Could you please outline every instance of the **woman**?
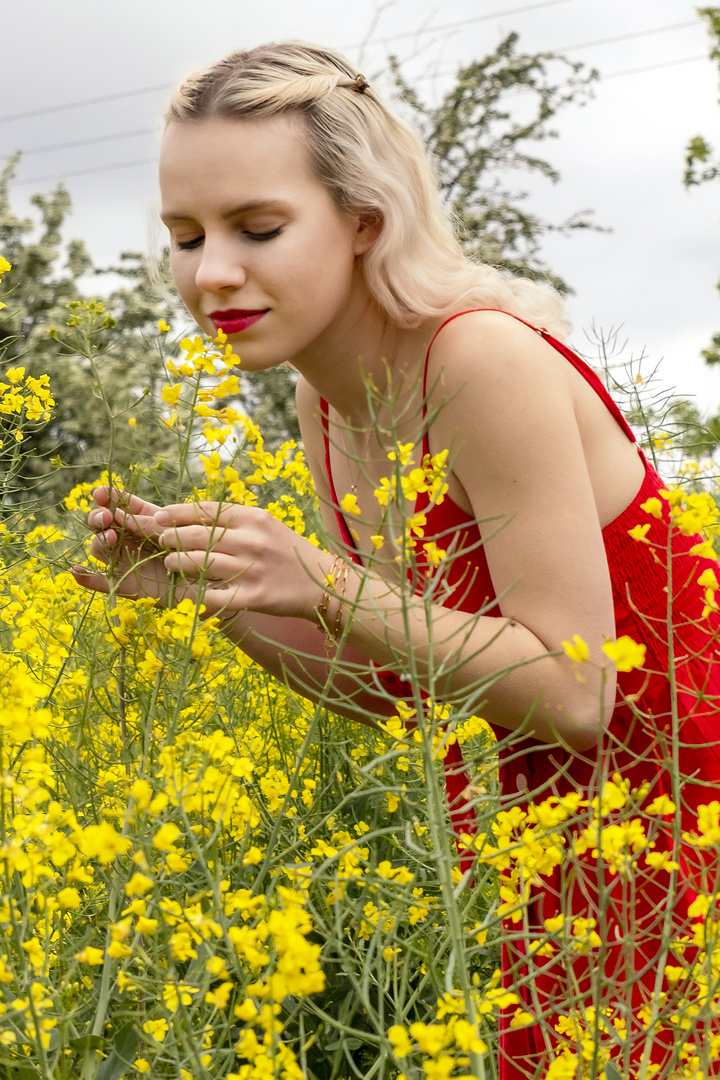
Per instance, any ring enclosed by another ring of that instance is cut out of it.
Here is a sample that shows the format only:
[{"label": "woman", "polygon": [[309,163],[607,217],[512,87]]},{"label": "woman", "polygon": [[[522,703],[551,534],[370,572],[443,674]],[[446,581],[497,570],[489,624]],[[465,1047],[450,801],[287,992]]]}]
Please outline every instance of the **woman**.
[{"label": "woman", "polygon": [[[408,687],[401,679],[409,655],[420,689],[453,701],[482,689],[482,712],[503,741],[501,781],[508,799],[580,792],[589,799],[616,770],[634,786],[678,796],[678,775],[689,777],[682,790],[682,828],[691,828],[719,773],[718,666],[709,667],[718,618],[698,581],[712,567],[697,535],[672,539],[672,585],[668,594],[669,501],[626,424],[592,372],[558,341],[564,330],[561,301],[553,293],[467,261],[442,212],[435,183],[415,137],[387,111],[366,81],[338,53],[292,42],[236,53],[182,84],[172,99],[161,154],[162,217],[170,232],[172,274],[189,312],[208,335],[224,332],[249,372],[289,362],[298,372],[297,406],[306,452],[338,555],[323,553],[260,509],[217,504],[154,506],[133,497],[124,511],[100,488],[91,517],[94,555],[111,563],[117,588],[127,595],[167,595],[167,574],[179,572],[188,592],[202,574],[206,608],[246,653],[310,697],[333,695],[338,710],[362,720],[391,714]],[[501,1040],[502,1077],[545,1076],[555,1043],[555,1019],[570,1008],[568,986],[574,980],[577,999],[592,992],[592,969],[566,971],[552,959],[530,968],[524,936],[508,934],[505,973],[532,1014],[553,1020],[505,1030]],[[422,596],[401,602],[397,538],[377,495],[389,473],[385,430],[417,462],[450,450],[447,490],[420,491],[414,514],[424,514],[423,537],[410,533],[410,567]],[[658,948],[650,924],[668,877],[650,876],[633,901],[638,924],[650,920],[640,946],[616,911],[613,941],[605,948],[604,973],[643,1007],[656,988]],[[596,911],[598,883],[585,888],[576,868],[560,867],[532,892],[530,917],[539,928],[561,911],[583,915]],[[646,669],[617,677],[602,647],[622,634],[647,645]],[[617,1060],[636,1068],[647,1036],[647,1023],[627,1015]],[[680,760],[667,749],[674,709],[667,648],[676,653],[682,726]],[[691,879],[673,909],[674,927],[687,929],[696,890]],[[336,676],[329,692],[327,642],[341,642],[348,674]],[[106,578],[80,567],[75,578],[86,587],[108,591]],[[591,662],[578,667],[580,653],[564,647],[576,634],[586,643]],[[669,594],[675,603],[676,636],[664,632]],[[652,1056],[661,1064],[668,1058],[661,1035]],[[628,533],[649,523],[641,541]],[[685,877],[693,879],[690,848]]]}]

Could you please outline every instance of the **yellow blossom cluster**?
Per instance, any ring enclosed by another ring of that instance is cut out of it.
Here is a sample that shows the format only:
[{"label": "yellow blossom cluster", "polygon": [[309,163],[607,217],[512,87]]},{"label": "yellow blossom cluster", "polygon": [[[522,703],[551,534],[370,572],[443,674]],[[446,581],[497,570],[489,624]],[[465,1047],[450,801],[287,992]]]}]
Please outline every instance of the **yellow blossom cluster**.
[{"label": "yellow blossom cluster", "polygon": [[[501,1011],[512,1029],[539,1023],[548,1039],[546,1075],[556,1080],[594,1075],[615,1080],[613,1060],[633,1023],[651,1038],[661,1031],[678,1047],[673,1071],[694,1078],[720,1054],[715,1036],[702,1041],[703,1025],[720,1011],[720,915],[715,868],[720,847],[720,803],[708,800],[689,819],[681,798],[608,772],[591,791],[544,790],[497,802],[497,748],[477,695],[466,708],[414,693],[384,701],[386,718],[377,729],[359,727],[300,699],[233,648],[198,603],[185,599],[173,607],[84,593],[64,569],[63,558],[77,556],[66,513],[49,524],[28,520],[20,541],[4,538],[0,610],[0,1070],[65,1079],[95,1074],[228,1080],[300,1080],[309,1075],[364,1075],[384,1060],[390,1077],[458,1078],[497,1071],[497,1024]],[[162,394],[166,424],[192,444],[194,476],[206,485],[191,494],[265,507],[299,533],[317,528],[313,488],[301,450],[290,440],[271,452],[251,419],[225,402],[241,398],[236,358],[220,336],[210,346],[199,338],[182,340],[183,359],[167,363],[171,382]],[[632,910],[633,890],[649,877],[662,891],[678,888],[678,836],[705,873],[684,926],[661,946],[656,995],[635,1014],[603,1004],[616,988],[597,983],[598,1006],[568,995],[564,1010],[539,1006],[533,987],[507,987],[499,971],[499,940],[521,945],[528,979],[546,963],[571,990],[577,976],[617,943],[606,906],[562,907],[562,881],[587,887],[599,879]],[[429,566],[442,568],[447,554],[424,535],[426,516],[413,510],[418,494],[438,503],[446,493],[447,454],[427,457],[416,467],[412,443],[388,449],[391,472],[374,494],[387,519],[373,543],[409,550],[409,540],[420,538]],[[453,832],[442,790],[444,768],[460,744],[466,760],[468,800],[477,820]],[[673,495],[645,505],[649,516],[670,512],[679,530],[716,527],[709,501]],[[621,635],[603,653],[622,672],[644,665],[644,646]],[[578,636],[562,646],[576,668],[599,661]],[[70,492],[64,510],[86,514],[93,483]],[[88,316],[107,326],[102,307],[72,310],[79,330]],[[714,605],[718,580],[704,572],[699,581],[708,607]],[[350,663],[341,672],[353,695],[362,673]],[[544,888],[558,900],[536,913]],[[7,386],[31,390],[14,369]],[[649,1063],[643,1076],[668,1079]],[[122,477],[99,479],[121,489]]]}]

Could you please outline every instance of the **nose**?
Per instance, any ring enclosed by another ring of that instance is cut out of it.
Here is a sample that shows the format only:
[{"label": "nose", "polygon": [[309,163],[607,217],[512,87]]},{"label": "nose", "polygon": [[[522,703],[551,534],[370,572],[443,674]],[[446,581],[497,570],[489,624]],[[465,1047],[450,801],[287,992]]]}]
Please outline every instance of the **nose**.
[{"label": "nose", "polygon": [[247,275],[237,244],[233,243],[231,238],[206,235],[203,242],[201,258],[196,271],[196,287],[205,293],[219,293],[227,290],[240,288],[246,283]]}]

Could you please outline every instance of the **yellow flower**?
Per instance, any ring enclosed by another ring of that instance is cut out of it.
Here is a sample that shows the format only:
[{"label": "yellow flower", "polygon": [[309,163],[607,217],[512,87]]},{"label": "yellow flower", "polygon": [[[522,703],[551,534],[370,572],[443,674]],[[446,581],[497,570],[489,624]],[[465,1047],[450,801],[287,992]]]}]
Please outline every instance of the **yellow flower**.
[{"label": "yellow flower", "polygon": [[646,535],[651,526],[649,522],[645,524],[636,526],[628,531],[631,538],[635,540],[647,543]]},{"label": "yellow flower", "polygon": [[690,554],[709,559],[716,560],[716,556],[712,541],[713,540],[707,539],[693,546],[690,550]]},{"label": "yellow flower", "polygon": [[427,562],[432,565],[437,565],[445,558],[447,553],[445,549],[439,548],[434,541],[431,541],[423,544],[423,549]]},{"label": "yellow flower", "polygon": [[148,1020],[143,1025],[143,1031],[152,1037],[158,1042],[163,1043],[169,1029],[168,1023],[165,1017],[157,1020]]},{"label": "yellow flower", "polygon": [[134,1061],[134,1066],[137,1071],[142,1074],[145,1074],[149,1072],[151,1068],[150,1064],[145,1058],[139,1058]]},{"label": "yellow flower", "polygon": [[153,880],[140,872],[135,872],[125,886],[125,893],[129,896],[142,896],[152,888]]},{"label": "yellow flower", "polygon": [[87,857],[95,857],[102,863],[108,863],[113,861],[117,855],[127,852],[132,845],[130,840],[126,837],[121,836],[110,822],[104,822],[98,825],[91,825],[84,829],[80,835],[78,845],[83,854]]},{"label": "yellow flower", "polygon": [[75,958],[78,962],[96,966],[103,964],[104,955],[103,950],[91,946],[87,946],[84,950],[75,954]]},{"label": "yellow flower", "polygon": [[344,513],[349,513],[356,516],[360,516],[361,512],[357,502],[357,495],[348,492],[340,501],[340,505]]},{"label": "yellow flower", "polygon": [[226,1008],[230,994],[233,988],[233,983],[229,981],[225,981],[217,988],[213,991],[207,992],[205,996],[205,1002],[212,1005],[216,1009],[221,1010]]},{"label": "yellow flower", "polygon": [[180,829],[173,822],[168,822],[160,827],[153,838],[153,846],[158,850],[165,852],[170,852],[174,850],[174,844],[180,834]]},{"label": "yellow flower", "polygon": [[628,672],[636,668],[641,667],[645,660],[646,646],[635,642],[628,635],[623,635],[614,642],[608,640],[603,646],[603,651],[613,662],[619,671]]},{"label": "yellow flower", "polygon": [[137,933],[148,935],[154,934],[158,926],[158,920],[141,916],[137,919],[136,926]]},{"label": "yellow flower", "polygon": [[564,639],[561,643],[567,656],[574,662],[579,662],[583,663],[589,661],[589,648],[587,644],[579,635],[574,634],[572,643]]},{"label": "yellow flower", "polygon": [[660,815],[673,814],[676,809],[675,803],[666,795],[664,794],[656,797],[647,807],[646,810],[647,814]]},{"label": "yellow flower", "polygon": [[388,1037],[393,1047],[393,1052],[396,1058],[401,1058],[408,1056],[412,1051],[412,1043],[404,1027],[397,1025],[393,1025],[388,1032]]},{"label": "yellow flower", "polygon": [[242,865],[246,866],[253,865],[257,865],[263,860],[263,851],[256,845],[252,845],[246,852],[242,860]]},{"label": "yellow flower", "polygon": [[12,268],[12,264],[9,263],[4,257],[0,256],[0,275],[1,275],[7,272]]},{"label": "yellow flower", "polygon": [[167,322],[163,319],[159,319],[158,324],[157,323],[159,332],[163,334],[169,332],[171,328]]},{"label": "yellow flower", "polygon": [[393,461],[399,460],[401,465],[404,466],[409,462],[410,455],[415,445],[411,442],[405,444],[399,443],[397,452],[394,450],[387,453],[388,460]]},{"label": "yellow flower", "polygon": [[707,589],[714,590],[718,590],[718,580],[712,568],[707,568],[698,579],[698,584]]},{"label": "yellow flower", "polygon": [[175,384],[175,385],[164,387],[161,395],[164,402],[169,405],[173,406],[177,405],[182,391],[182,384]]},{"label": "yellow flower", "polygon": [[641,508],[654,517],[658,519],[662,518],[662,503],[657,497],[651,497],[642,504],[641,503]]},{"label": "yellow flower", "polygon": [[80,907],[80,896],[77,889],[72,887],[68,887],[63,889],[58,893],[57,898],[58,903],[61,909],[74,909]]}]

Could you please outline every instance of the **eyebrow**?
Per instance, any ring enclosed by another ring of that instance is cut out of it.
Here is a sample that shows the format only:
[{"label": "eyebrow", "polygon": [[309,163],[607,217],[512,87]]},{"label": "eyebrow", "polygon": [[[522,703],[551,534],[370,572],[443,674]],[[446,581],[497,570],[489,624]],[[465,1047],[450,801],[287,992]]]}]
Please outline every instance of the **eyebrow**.
[{"label": "eyebrow", "polygon": [[[223,220],[228,220],[241,214],[261,210],[275,209],[283,210],[287,208],[288,204],[279,199],[264,199],[260,200],[254,200],[240,204],[227,211],[221,215]],[[194,220],[193,216],[187,214],[172,212],[160,214],[164,223]]]}]

